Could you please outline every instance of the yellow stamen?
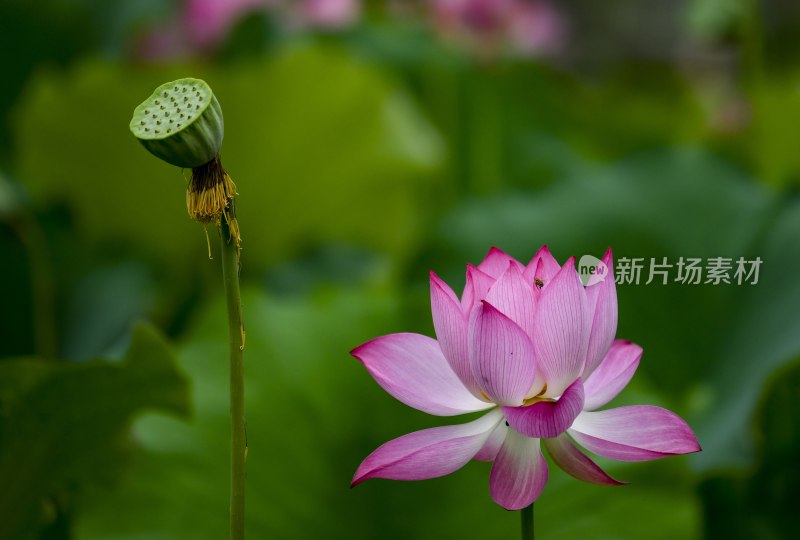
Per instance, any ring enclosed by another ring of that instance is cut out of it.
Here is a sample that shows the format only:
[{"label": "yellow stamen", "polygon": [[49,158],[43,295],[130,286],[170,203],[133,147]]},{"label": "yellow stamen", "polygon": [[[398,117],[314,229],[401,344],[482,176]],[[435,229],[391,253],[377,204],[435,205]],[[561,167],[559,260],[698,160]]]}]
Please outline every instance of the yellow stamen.
[{"label": "yellow stamen", "polygon": [[545,384],[541,391],[535,396],[523,400],[523,406],[528,406],[534,404],[538,402],[546,401],[555,402],[555,399],[543,397],[547,390],[547,385]]},{"label": "yellow stamen", "polygon": [[522,406],[527,406],[535,404],[535,403],[547,401],[551,402],[555,402],[556,400],[551,398],[547,398],[536,396],[523,400]]},{"label": "yellow stamen", "polygon": [[187,190],[186,199],[187,209],[191,218],[203,224],[214,223],[219,226],[223,216],[228,226],[230,234],[229,241],[233,241],[236,247],[240,250],[241,238],[235,214],[234,198],[237,194],[234,182],[221,165],[220,159],[217,155],[213,160],[206,164],[193,169]]},{"label": "yellow stamen", "polygon": [[189,214],[192,219],[205,223],[213,222],[218,223],[222,214],[236,194],[236,187],[229,175],[226,172],[218,182],[208,186],[196,186],[194,181],[187,191],[187,209]]}]

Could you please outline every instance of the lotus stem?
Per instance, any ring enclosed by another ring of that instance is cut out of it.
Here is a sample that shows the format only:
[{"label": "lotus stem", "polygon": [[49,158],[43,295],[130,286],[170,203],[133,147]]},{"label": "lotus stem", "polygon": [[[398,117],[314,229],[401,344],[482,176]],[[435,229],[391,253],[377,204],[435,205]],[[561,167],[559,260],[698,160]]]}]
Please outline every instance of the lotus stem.
[{"label": "lotus stem", "polygon": [[[219,227],[223,275],[227,304],[229,335],[230,375],[231,452],[230,503],[230,540],[242,540],[244,535],[245,486],[247,447],[244,401],[244,373],[243,356],[245,340],[242,318],[239,279],[239,270],[240,266],[239,249],[236,240],[239,232],[230,229],[228,220],[222,220]],[[234,212],[231,207],[228,212]]]},{"label": "lotus stem", "polygon": [[40,357],[51,360],[58,358],[58,338],[56,328],[54,277],[52,270],[49,250],[44,232],[31,214],[25,212],[16,219],[12,219],[10,223],[27,253],[30,270],[32,306],[34,325],[34,339],[35,351]]},{"label": "lotus stem", "polygon": [[521,520],[521,534],[522,540],[534,540],[535,536],[534,531],[534,503],[520,510]]}]

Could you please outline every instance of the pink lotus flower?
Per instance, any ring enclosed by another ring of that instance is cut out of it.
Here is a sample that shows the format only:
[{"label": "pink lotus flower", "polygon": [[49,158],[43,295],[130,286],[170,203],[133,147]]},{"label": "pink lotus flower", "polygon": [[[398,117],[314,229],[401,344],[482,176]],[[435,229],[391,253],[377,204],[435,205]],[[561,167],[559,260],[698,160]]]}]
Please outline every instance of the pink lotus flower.
[{"label": "pink lotus flower", "polygon": [[435,26],[445,35],[457,42],[461,42],[480,54],[493,54],[506,47],[519,54],[532,56],[551,54],[561,48],[564,36],[565,26],[561,13],[545,0],[432,0],[429,4]]},{"label": "pink lotus flower", "polygon": [[334,29],[345,28],[356,23],[360,16],[361,8],[360,0],[303,0],[296,5],[299,25],[327,29]]},{"label": "pink lotus flower", "polygon": [[167,58],[194,52],[211,52],[218,49],[238,22],[247,15],[260,13],[272,15],[285,30],[294,31],[319,29],[328,31],[344,29],[357,23],[361,13],[361,0],[185,0],[182,10],[177,18],[155,26],[141,38],[137,48],[139,56],[152,60]]},{"label": "pink lotus flower", "polygon": [[191,44],[200,48],[207,48],[217,45],[227,34],[233,25],[242,17],[247,14],[269,5],[275,4],[275,0],[187,0],[184,8],[183,19]]},{"label": "pink lotus flower", "polygon": [[643,348],[628,341],[616,340],[617,302],[611,250],[602,258],[609,270],[606,279],[583,288],[572,257],[561,268],[544,245],[526,266],[494,247],[478,267],[468,266],[466,284],[461,300],[433,271],[430,278],[433,322],[438,341],[423,335],[404,333],[382,336],[362,345],[351,352],[386,391],[404,403],[429,414],[447,416],[485,410],[490,412],[471,422],[423,430],[405,435],[380,446],[360,464],[352,481],[353,486],[368,479],[421,480],[450,474],[472,459],[493,462],[489,482],[492,499],[508,510],[525,508],[540,495],[548,479],[548,466],[541,450],[542,444],[563,471],[589,483],[612,485],[622,484],[608,475],[574,443],[602,457],[623,461],[644,461],[701,450],[691,429],[678,415],[657,406],[631,406],[595,411],[613,399],[629,382],[639,364]]}]

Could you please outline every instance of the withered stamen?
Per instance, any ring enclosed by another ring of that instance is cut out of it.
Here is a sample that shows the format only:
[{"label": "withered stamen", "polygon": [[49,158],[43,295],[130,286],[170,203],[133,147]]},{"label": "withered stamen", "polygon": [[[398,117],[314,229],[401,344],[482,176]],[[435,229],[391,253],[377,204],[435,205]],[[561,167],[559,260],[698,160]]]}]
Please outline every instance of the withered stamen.
[{"label": "withered stamen", "polygon": [[193,169],[187,190],[187,209],[191,218],[204,224],[213,223],[219,225],[222,217],[224,217],[228,226],[232,240],[238,248],[241,241],[238,225],[235,214],[234,198],[236,194],[236,186],[230,177],[222,166],[219,154],[209,162]]}]

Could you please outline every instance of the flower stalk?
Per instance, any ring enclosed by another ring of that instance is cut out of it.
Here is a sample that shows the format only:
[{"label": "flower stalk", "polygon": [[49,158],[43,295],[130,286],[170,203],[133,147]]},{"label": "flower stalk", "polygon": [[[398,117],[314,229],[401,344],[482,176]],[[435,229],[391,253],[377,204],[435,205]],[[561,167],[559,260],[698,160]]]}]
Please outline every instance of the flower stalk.
[{"label": "flower stalk", "polygon": [[534,503],[531,503],[530,505],[520,510],[521,520],[521,534],[522,540],[534,540],[535,536],[534,529]]},{"label": "flower stalk", "polygon": [[[243,540],[244,533],[245,486],[247,447],[244,401],[244,374],[243,355],[245,340],[242,317],[239,281],[240,258],[237,240],[239,228],[235,230],[229,225],[236,222],[234,216],[231,221],[223,220],[219,227],[223,277],[227,303],[229,338],[230,374],[231,453],[230,502],[230,540]],[[231,203],[230,214],[234,211]]]}]

